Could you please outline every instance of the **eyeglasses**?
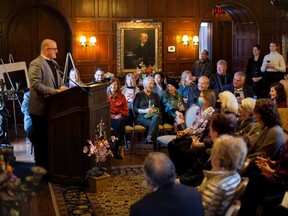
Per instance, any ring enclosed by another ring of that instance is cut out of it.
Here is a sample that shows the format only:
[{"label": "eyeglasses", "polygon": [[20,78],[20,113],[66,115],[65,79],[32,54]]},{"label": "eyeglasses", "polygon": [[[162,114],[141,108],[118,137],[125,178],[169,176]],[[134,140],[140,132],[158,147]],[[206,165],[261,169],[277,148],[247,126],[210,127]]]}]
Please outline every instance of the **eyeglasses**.
[{"label": "eyeglasses", "polygon": [[55,51],[59,49],[57,48],[47,48],[48,51],[50,49]]}]

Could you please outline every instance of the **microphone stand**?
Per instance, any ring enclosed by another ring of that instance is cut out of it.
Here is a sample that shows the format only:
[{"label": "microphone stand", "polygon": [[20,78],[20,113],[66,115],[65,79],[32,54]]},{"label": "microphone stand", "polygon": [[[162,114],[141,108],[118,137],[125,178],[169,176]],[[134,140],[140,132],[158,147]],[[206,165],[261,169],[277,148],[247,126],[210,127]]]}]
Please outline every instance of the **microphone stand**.
[{"label": "microphone stand", "polygon": [[60,73],[66,78],[78,87],[89,96],[91,97],[91,95],[86,89],[81,86],[76,82],[73,80],[62,71],[60,70],[61,68],[53,59],[52,62],[56,68],[59,73]]}]

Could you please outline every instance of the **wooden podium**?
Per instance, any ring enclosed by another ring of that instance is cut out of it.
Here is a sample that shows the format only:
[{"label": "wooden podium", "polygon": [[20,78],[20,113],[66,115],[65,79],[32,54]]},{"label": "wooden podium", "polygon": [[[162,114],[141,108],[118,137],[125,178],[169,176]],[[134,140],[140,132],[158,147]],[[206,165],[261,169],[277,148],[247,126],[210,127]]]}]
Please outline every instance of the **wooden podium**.
[{"label": "wooden podium", "polygon": [[87,140],[93,140],[95,130],[101,119],[104,121],[107,127],[107,134],[110,135],[110,104],[107,100],[107,88],[110,83],[103,83],[99,84],[94,84],[84,88],[89,94],[85,93],[80,87],[74,87],[47,98],[48,112],[48,139],[49,167],[49,181],[61,184],[77,184],[82,182],[87,170],[91,167],[91,159],[88,155],[83,153],[83,146],[88,145]]}]

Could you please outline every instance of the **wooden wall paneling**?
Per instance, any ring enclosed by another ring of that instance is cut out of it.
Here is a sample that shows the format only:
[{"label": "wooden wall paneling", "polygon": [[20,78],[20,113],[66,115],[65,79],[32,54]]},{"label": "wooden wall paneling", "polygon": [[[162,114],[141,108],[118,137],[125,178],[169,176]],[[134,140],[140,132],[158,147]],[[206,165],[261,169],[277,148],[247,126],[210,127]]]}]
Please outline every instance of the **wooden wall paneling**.
[{"label": "wooden wall paneling", "polygon": [[99,61],[100,63],[104,62],[108,62],[110,60],[109,55],[111,55],[110,50],[110,46],[112,45],[110,40],[109,39],[109,35],[100,35],[98,36],[99,40]]},{"label": "wooden wall paneling", "polygon": [[165,71],[162,71],[166,74],[167,78],[169,76],[177,76],[178,66],[175,61],[173,62],[168,62],[164,65],[165,67]]},{"label": "wooden wall paneling", "polygon": [[62,0],[57,4],[59,4],[59,8],[61,8],[61,10],[65,12],[69,17],[72,17],[72,0]]},{"label": "wooden wall paneling", "polygon": [[179,63],[179,71],[180,75],[182,71],[183,72],[185,70],[190,70],[191,72],[193,65],[193,64],[189,62],[183,62]]},{"label": "wooden wall paneling", "polygon": [[166,0],[166,17],[168,18],[173,17],[177,17],[179,12],[179,5],[177,0]]},{"label": "wooden wall paneling", "polygon": [[134,0],[134,6],[133,4],[134,11],[133,15],[135,16],[133,18],[137,19],[138,18],[147,18],[147,6],[146,1],[140,0]]},{"label": "wooden wall paneling", "polygon": [[196,7],[195,7],[197,2],[199,1],[196,0],[179,0],[179,6],[180,4],[179,13],[179,17],[196,17]]},{"label": "wooden wall paneling", "polygon": [[132,13],[131,14],[132,6],[132,1],[130,0],[111,0],[112,2],[112,16],[113,18],[130,17]]},{"label": "wooden wall paneling", "polygon": [[164,15],[163,0],[156,0],[158,1],[152,0],[147,0],[147,18],[156,18],[163,17]]},{"label": "wooden wall paneling", "polygon": [[110,14],[109,11],[110,13],[109,8],[109,1],[105,0],[98,0],[98,17],[102,18],[107,17],[105,18],[109,17]]},{"label": "wooden wall paneling", "polygon": [[[164,40],[166,44],[165,45],[163,50],[163,54],[164,58],[168,61],[174,60],[175,61],[177,57],[178,47],[176,46],[177,44],[176,40],[176,36],[173,34],[167,34],[166,36],[165,34]],[[171,46],[175,46],[175,52],[168,52],[168,47]]]},{"label": "wooden wall paneling", "polygon": [[75,9],[76,13],[75,12],[76,17],[95,17],[95,0],[76,0],[78,1],[74,1],[75,5]]}]

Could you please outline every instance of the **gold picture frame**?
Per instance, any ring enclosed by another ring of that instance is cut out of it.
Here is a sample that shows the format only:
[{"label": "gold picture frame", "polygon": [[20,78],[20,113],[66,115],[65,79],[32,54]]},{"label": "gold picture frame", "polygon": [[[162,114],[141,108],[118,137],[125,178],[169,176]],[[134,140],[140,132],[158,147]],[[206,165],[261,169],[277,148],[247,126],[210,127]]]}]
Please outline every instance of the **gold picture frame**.
[{"label": "gold picture frame", "polygon": [[[118,22],[117,25],[117,76],[122,77],[126,75],[127,73],[136,71],[136,67],[142,62],[147,66],[155,66],[158,70],[162,68],[162,22]],[[149,39],[146,41],[141,43],[141,38],[144,34]]]}]

